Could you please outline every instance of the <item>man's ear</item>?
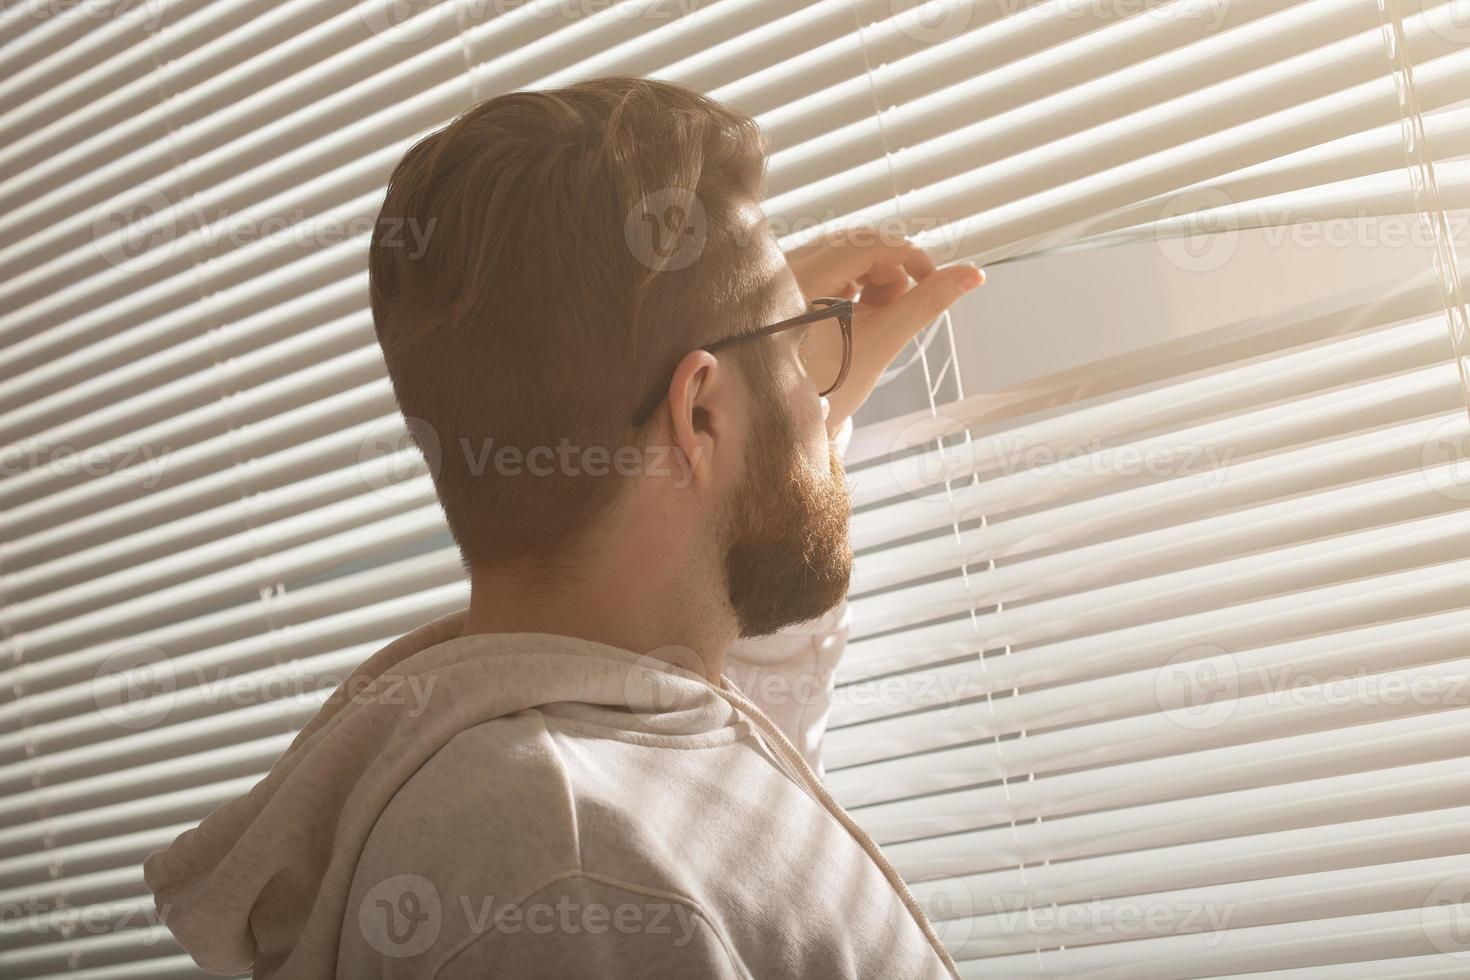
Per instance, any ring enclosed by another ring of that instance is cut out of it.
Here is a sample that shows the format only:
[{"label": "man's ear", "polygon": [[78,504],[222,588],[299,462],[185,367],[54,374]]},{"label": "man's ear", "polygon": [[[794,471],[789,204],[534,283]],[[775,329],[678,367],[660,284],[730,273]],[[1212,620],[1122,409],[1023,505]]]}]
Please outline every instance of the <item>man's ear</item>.
[{"label": "man's ear", "polygon": [[717,450],[724,449],[727,457],[734,442],[734,421],[740,417],[740,390],[732,365],[703,350],[695,350],[684,356],[674,371],[667,402],[671,427],[671,450],[679,455],[679,469],[684,478],[682,483],[707,487],[715,485]]}]

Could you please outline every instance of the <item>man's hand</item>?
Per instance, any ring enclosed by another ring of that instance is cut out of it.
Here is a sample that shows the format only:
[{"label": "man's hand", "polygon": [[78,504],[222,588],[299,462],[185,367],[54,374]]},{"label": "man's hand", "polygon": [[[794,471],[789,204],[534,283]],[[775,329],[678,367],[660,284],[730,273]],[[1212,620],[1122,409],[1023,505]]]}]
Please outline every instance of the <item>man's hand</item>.
[{"label": "man's hand", "polygon": [[[962,294],[984,282],[984,273],[972,265],[956,264],[937,269],[927,254],[909,240],[884,241],[875,235],[850,232],[838,243],[820,241],[785,254],[805,298],[836,296],[855,300],[850,372],[842,385],[829,396],[828,433],[835,433],[867,398],[883,373],[916,333],[947,310]],[[803,355],[814,374],[834,376],[843,351],[835,343],[828,345],[809,344]]]}]

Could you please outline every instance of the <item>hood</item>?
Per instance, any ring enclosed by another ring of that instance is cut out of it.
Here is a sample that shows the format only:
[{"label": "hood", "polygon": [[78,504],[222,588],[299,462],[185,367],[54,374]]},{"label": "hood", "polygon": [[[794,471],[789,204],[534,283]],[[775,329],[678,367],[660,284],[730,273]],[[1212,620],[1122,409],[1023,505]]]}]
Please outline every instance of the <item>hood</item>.
[{"label": "hood", "polygon": [[539,633],[462,634],[463,609],[409,633],[365,661],[334,692],[265,777],[246,794],[227,803],[144,862],[144,876],[161,920],[203,969],[228,976],[289,959],[290,977],[333,977],[341,923],[357,861],[376,820],[398,789],[439,749],[460,732],[487,721],[528,708],[568,701],[630,708],[628,725],[664,733],[708,731],[732,723],[731,699],[698,674],[663,661],[583,639]]}]

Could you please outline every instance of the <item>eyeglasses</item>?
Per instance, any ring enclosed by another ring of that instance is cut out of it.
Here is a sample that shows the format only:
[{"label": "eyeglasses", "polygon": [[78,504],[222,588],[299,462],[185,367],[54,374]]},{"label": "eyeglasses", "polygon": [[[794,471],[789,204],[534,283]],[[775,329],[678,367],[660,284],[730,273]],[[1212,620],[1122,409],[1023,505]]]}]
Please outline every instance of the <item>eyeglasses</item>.
[{"label": "eyeglasses", "polygon": [[[761,339],[788,330],[804,327],[809,329],[802,346],[813,344],[815,350],[833,349],[840,343],[842,353],[833,379],[831,367],[825,370],[826,377],[814,377],[820,396],[827,396],[843,383],[850,369],[851,349],[852,300],[822,296],[810,301],[815,308],[797,316],[757,330],[721,339],[697,349],[712,353],[745,342]],[[668,381],[652,393],[632,419],[632,426],[640,427],[647,422],[667,394]]]}]

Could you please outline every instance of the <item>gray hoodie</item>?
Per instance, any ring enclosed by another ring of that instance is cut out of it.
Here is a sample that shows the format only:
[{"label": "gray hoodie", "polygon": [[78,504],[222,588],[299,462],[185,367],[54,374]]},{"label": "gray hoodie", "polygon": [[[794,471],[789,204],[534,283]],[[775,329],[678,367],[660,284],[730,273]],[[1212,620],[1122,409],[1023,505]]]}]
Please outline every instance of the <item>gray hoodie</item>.
[{"label": "gray hoodie", "polygon": [[719,687],[679,666],[587,640],[539,633],[461,635],[461,612],[408,633],[369,659],[338,689],[259,784],[147,859],[144,873],[162,920],[202,968],[227,975],[252,969],[259,978],[405,978],[449,980],[490,977],[729,978],[825,977],[937,978],[955,976],[954,965],[905,885],[869,838],[833,800],[790,741],[725,678]]}]

